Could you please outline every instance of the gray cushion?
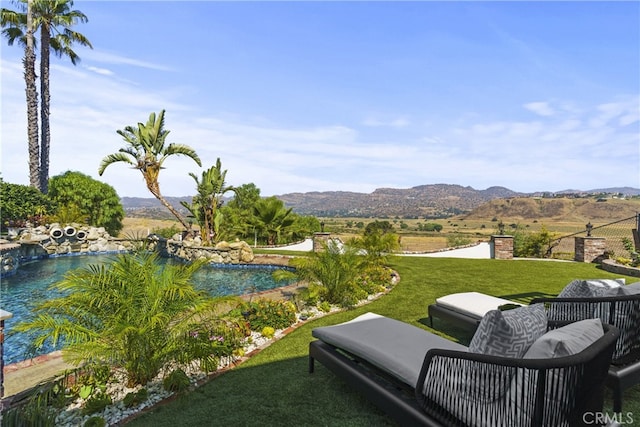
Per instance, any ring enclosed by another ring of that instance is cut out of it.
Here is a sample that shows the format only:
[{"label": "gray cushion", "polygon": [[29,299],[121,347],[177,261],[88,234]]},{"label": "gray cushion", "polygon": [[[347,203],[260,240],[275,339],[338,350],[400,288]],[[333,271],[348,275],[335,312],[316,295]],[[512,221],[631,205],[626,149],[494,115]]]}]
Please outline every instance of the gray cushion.
[{"label": "gray cushion", "polygon": [[607,289],[604,293],[603,296],[623,296],[640,294],[640,281],[632,284]]},{"label": "gray cushion", "polygon": [[569,283],[560,293],[557,297],[566,298],[586,298],[596,296],[601,296],[610,289],[617,288],[625,284],[625,279],[588,279],[584,280],[578,279]]},{"label": "gray cushion", "polygon": [[600,319],[587,319],[572,323],[558,329],[552,330],[543,335],[535,341],[523,356],[525,358],[550,358],[567,356],[576,354],[582,351],[601,337],[603,336],[603,329]]},{"label": "gray cushion", "polygon": [[348,322],[332,326],[316,328],[312,330],[312,335],[325,342],[348,352],[365,360],[414,388],[415,386],[427,351],[433,348],[467,351],[465,346],[451,341],[412,325],[372,313],[367,313]]},{"label": "gray cushion", "polygon": [[547,328],[547,317],[543,304],[535,304],[518,308],[502,312],[497,310],[493,310],[487,313],[483,318],[469,345],[469,351],[472,352],[498,356],[519,358],[523,356],[533,342],[545,333]]}]

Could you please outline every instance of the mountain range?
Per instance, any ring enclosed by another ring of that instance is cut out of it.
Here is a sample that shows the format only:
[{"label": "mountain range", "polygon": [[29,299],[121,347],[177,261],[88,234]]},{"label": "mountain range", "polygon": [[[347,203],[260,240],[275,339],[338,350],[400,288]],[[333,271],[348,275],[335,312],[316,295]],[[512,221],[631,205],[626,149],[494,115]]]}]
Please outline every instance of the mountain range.
[{"label": "mountain range", "polygon": [[[622,187],[587,190],[566,190],[558,192],[544,192],[526,193],[516,192],[504,187],[496,186],[481,190],[477,190],[471,187],[449,184],[429,184],[405,189],[381,188],[369,193],[338,191],[291,193],[275,196],[300,215],[311,215],[323,217],[390,217],[413,218],[423,217],[430,218],[446,217],[468,212],[492,200],[519,197],[580,197],[606,195],[627,196],[640,196],[640,188]],[[166,211],[155,198],[122,197],[121,201],[128,215],[158,217]],[[186,214],[179,201],[191,202],[191,195],[183,197],[167,197],[168,202]]]}]

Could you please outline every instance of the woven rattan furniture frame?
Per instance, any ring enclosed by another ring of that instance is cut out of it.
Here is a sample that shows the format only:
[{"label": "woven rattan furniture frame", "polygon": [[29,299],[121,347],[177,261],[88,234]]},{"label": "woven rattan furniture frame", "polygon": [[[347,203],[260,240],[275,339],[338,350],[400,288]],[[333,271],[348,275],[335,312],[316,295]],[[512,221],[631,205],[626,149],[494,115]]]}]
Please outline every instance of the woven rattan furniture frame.
[{"label": "woven rattan furniture frame", "polygon": [[[603,336],[580,353],[571,356],[548,359],[520,359],[499,357],[453,350],[431,349],[426,354],[415,390],[411,388],[373,366],[366,361],[320,340],[312,341],[309,346],[309,372],[313,373],[316,360],[358,390],[403,426],[481,426],[494,425],[496,410],[501,412],[509,421],[509,425],[528,426],[552,425],[557,426],[575,426],[586,425],[584,414],[602,411],[604,382],[619,332],[615,327],[603,325],[605,332]],[[461,382],[465,384],[485,386],[477,387],[480,400],[491,403],[470,405],[468,397],[451,388],[451,382]],[[492,379],[499,378],[503,381],[495,386],[486,386],[486,376],[490,371]],[[520,396],[526,396],[515,402],[510,392],[505,392],[505,388],[521,391]],[[553,375],[564,379],[560,381],[551,380]]]},{"label": "woven rattan furniture frame", "polygon": [[632,295],[604,297],[572,298],[535,298],[531,303],[544,303],[547,310],[549,321],[576,321],[595,317],[619,329],[620,335],[616,344],[608,374],[606,385],[613,391],[613,408],[615,412],[622,412],[622,394],[625,389],[640,383],[640,294]]}]

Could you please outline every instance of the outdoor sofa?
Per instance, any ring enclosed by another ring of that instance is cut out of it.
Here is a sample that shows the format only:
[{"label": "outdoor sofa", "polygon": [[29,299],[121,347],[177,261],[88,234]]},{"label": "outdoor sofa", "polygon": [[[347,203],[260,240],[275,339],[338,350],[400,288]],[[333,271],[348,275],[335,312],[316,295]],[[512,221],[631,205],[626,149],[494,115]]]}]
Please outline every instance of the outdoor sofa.
[{"label": "outdoor sofa", "polygon": [[619,329],[620,335],[616,343],[608,373],[606,384],[613,392],[613,408],[615,412],[622,412],[622,395],[624,390],[640,383],[640,281],[626,286],[623,280],[574,280],[566,286],[556,298],[535,298],[532,303],[541,303],[545,305],[549,320],[555,322],[576,321],[591,318],[600,318],[602,322],[610,324]]},{"label": "outdoor sofa", "polygon": [[313,329],[312,334],[316,339],[309,344],[309,371],[313,373],[316,360],[361,392],[403,426],[571,426],[586,425],[590,420],[584,415],[602,410],[604,381],[619,332],[616,328],[593,319],[563,325],[548,322],[542,303],[502,312],[494,309],[485,315],[469,346],[464,346],[412,325],[372,313],[365,314],[345,323]]}]

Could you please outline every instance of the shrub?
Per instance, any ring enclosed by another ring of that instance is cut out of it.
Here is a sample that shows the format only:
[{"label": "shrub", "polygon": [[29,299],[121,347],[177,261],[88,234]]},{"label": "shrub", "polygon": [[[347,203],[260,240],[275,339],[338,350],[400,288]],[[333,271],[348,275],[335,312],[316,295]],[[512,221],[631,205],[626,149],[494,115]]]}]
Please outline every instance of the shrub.
[{"label": "shrub", "polygon": [[275,329],[272,327],[266,326],[262,329],[261,334],[262,336],[268,339],[272,339],[273,338],[275,334]]},{"label": "shrub", "polygon": [[106,426],[106,422],[104,418],[99,416],[91,416],[83,425],[83,427],[102,427]]},{"label": "shrub", "polygon": [[169,227],[157,227],[152,229],[151,233],[168,239],[172,238],[175,234],[180,234],[182,231],[182,229],[176,225],[173,225]]},{"label": "shrub", "polygon": [[190,385],[190,380],[186,373],[181,369],[176,369],[169,374],[163,381],[163,386],[165,390],[179,393],[187,390]]},{"label": "shrub", "polygon": [[288,301],[262,299],[249,303],[249,313],[248,320],[250,324],[250,328],[255,331],[260,331],[265,327],[271,327],[275,329],[283,329],[295,323],[296,319],[296,308],[294,304]]},{"label": "shrub", "polygon": [[138,406],[148,398],[148,392],[146,388],[142,388],[136,392],[127,393],[123,399],[123,404],[128,408]]},{"label": "shrub", "polygon": [[86,401],[84,406],[81,412],[84,415],[88,415],[103,411],[106,407],[112,403],[111,397],[107,394],[103,392],[98,392],[91,397]]},{"label": "shrub", "polygon": [[326,313],[331,311],[331,304],[327,301],[322,301],[322,302],[318,304],[318,309],[322,310],[321,311]]}]

